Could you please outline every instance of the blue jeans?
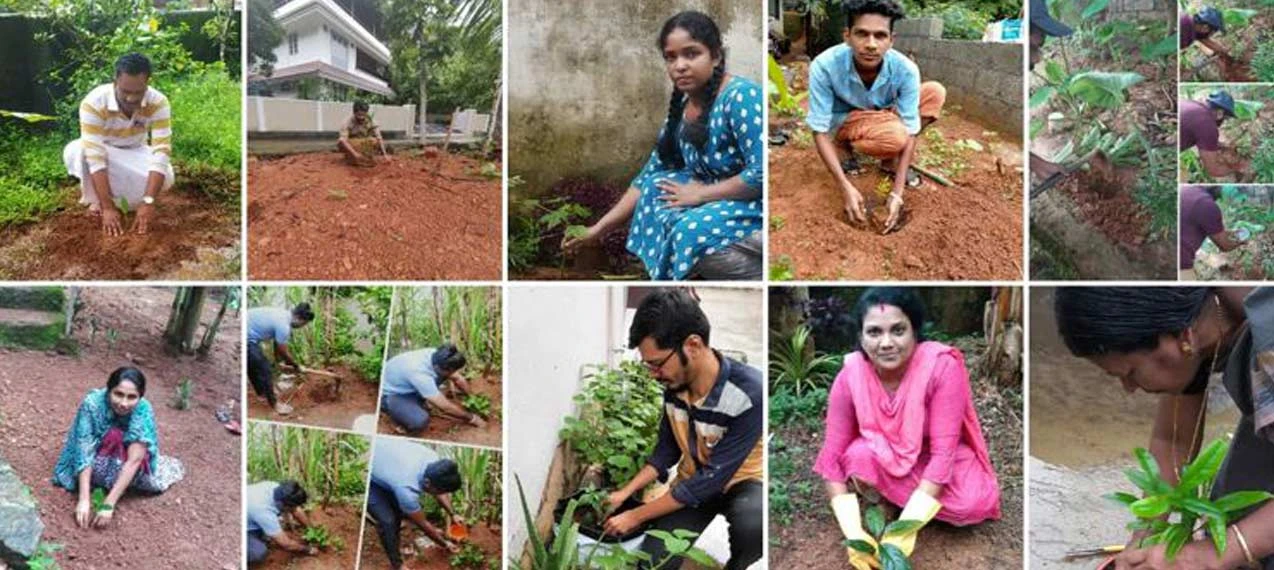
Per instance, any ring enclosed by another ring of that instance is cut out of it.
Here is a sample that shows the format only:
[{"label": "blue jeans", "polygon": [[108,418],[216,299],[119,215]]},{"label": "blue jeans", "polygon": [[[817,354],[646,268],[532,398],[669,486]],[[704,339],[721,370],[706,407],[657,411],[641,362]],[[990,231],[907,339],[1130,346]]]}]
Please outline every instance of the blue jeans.
[{"label": "blue jeans", "polygon": [[423,398],[417,394],[384,394],[381,403],[382,410],[389,415],[392,420],[410,433],[415,434],[421,433],[427,428],[430,417]]},{"label": "blue jeans", "polygon": [[252,531],[247,533],[247,560],[249,564],[253,564],[261,562],[267,557],[268,551],[268,547],[264,539],[264,534],[260,531]]}]

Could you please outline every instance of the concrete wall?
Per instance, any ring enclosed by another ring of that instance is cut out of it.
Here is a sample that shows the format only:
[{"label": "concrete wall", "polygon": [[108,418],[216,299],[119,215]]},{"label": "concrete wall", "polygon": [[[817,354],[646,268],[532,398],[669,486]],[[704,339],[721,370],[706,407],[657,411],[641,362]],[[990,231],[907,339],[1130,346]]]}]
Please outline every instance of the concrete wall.
[{"label": "concrete wall", "polygon": [[962,109],[961,114],[1005,135],[1021,140],[1024,105],[1022,93],[1022,45],[1018,43],[987,43],[976,41],[940,39],[942,31],[941,19],[925,18],[899,21],[896,25],[897,38],[893,47],[909,56],[919,67],[923,81],[937,80],[947,87],[947,105],[959,105]]},{"label": "concrete wall", "polygon": [[1169,0],[1111,0],[1108,8],[1105,12],[1106,21],[1115,20],[1135,20],[1166,21],[1174,22],[1177,14],[1175,3]]},{"label": "concrete wall", "polygon": [[[330,35],[316,24],[307,23],[303,25],[299,25],[294,29],[287,30],[282,43],[274,49],[276,59],[275,68],[283,68],[315,60],[331,63]],[[297,35],[297,46],[298,50],[296,54],[290,54],[289,37],[292,33]]]},{"label": "concrete wall", "polygon": [[508,5],[508,141],[510,174],[524,177],[529,193],[539,193],[562,177],[589,176],[608,182],[626,184],[640,170],[650,153],[666,114],[671,87],[655,43],[663,22],[681,10],[698,9],[712,16],[722,31],[730,72],[760,81],[763,77],[763,5],[760,1],[734,2],[723,0],[656,0],[626,3],[594,2],[554,2],[546,0],[509,0]]},{"label": "concrete wall", "polygon": [[509,532],[508,556],[519,556],[527,538],[526,527],[513,476],[520,477],[532,516],[538,511],[542,492],[547,482],[563,417],[575,412],[573,397],[580,385],[581,367],[587,364],[616,363],[618,355],[610,349],[622,346],[626,339],[620,333],[623,322],[623,288],[595,286],[570,287],[520,287],[507,289],[506,397],[508,413],[506,425],[511,443],[506,450],[508,489],[505,514],[505,527]]},{"label": "concrete wall", "polygon": [[[248,133],[315,133],[320,132],[337,133],[352,113],[352,103],[316,101],[250,96],[244,109],[248,116]],[[409,137],[413,131],[415,105],[394,106],[370,105],[370,112],[384,133],[406,133]]]}]

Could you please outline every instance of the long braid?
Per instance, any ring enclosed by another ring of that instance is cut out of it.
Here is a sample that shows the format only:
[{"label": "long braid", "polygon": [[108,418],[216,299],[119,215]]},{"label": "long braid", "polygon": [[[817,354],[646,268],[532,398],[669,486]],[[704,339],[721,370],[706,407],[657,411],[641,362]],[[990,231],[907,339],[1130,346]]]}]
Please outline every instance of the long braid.
[{"label": "long braid", "polygon": [[684,168],[685,164],[678,143],[678,133],[687,99],[680,91],[674,89],[671,95],[667,120],[665,128],[658,142],[658,149],[660,160],[667,166],[676,169]]},{"label": "long braid", "polygon": [[724,76],[725,63],[723,55],[722,62],[714,68],[712,76],[705,85],[705,95],[702,101],[702,110],[696,121],[686,124],[686,139],[698,149],[702,150],[709,137],[709,123],[711,111]]}]

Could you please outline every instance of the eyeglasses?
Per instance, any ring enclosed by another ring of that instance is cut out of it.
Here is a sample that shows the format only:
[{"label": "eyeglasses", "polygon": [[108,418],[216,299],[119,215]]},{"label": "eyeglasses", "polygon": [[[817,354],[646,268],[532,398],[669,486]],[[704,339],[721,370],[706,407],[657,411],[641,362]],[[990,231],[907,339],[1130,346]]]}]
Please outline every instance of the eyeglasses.
[{"label": "eyeglasses", "polygon": [[668,354],[657,362],[651,362],[643,360],[641,362],[644,367],[651,372],[656,372],[660,370],[673,355],[677,354],[678,350],[673,350]]}]

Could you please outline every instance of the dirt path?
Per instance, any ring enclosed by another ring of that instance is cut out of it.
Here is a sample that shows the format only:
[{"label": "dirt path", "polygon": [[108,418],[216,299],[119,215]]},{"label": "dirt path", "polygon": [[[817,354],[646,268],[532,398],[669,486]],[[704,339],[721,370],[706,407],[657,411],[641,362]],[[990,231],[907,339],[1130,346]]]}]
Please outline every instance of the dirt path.
[{"label": "dirt path", "polygon": [[[349,570],[355,567],[358,549],[359,531],[361,524],[361,506],[334,503],[327,507],[317,505],[307,513],[312,525],[326,527],[331,534],[343,541],[343,547],[338,549],[323,551],[314,556],[305,556],[295,555],[279,548],[271,548],[265,561],[259,565],[253,566],[253,570]],[[295,535],[300,529],[289,529]]]},{"label": "dirt path", "polygon": [[274,160],[249,160],[249,275],[254,279],[382,280],[387,279],[445,280],[499,280],[502,266],[502,199],[500,179],[486,179],[477,174],[482,163],[462,156],[445,154],[439,159],[396,154],[390,163],[371,168],[348,167],[338,153],[299,154]]},{"label": "dirt path", "polygon": [[[330,367],[326,370],[339,374],[342,379],[340,395],[334,393],[335,384],[333,379],[317,375],[311,375],[301,384],[292,384],[289,390],[276,392],[279,401],[290,404],[294,409],[292,414],[285,416],[276,415],[266,401],[250,393],[249,401],[249,418],[290,424],[352,430],[356,419],[363,415],[375,415],[380,385],[365,380],[348,367]],[[276,377],[276,391],[279,381]]]},{"label": "dirt path", "polygon": [[[64,210],[38,223],[0,230],[0,271],[0,279],[17,280],[212,280],[238,279],[239,274],[240,211],[235,207],[229,207],[188,191],[172,190],[162,194],[148,235],[127,234],[119,237],[103,237],[99,219],[89,215],[85,206],[75,205],[76,195],[66,197]],[[131,214],[126,221],[126,229],[133,219]]]},{"label": "dirt path", "polygon": [[[161,337],[172,298],[172,289],[144,288],[90,288],[81,292],[84,307],[76,318],[73,336],[82,345],[79,357],[56,356],[39,352],[0,352],[0,383],[6,395],[0,401],[0,440],[5,456],[36,495],[46,529],[41,541],[66,546],[56,557],[64,569],[145,568],[238,568],[241,557],[240,476],[240,439],[224,430],[213,418],[215,408],[240,396],[240,317],[229,311],[225,317],[206,362],[191,357],[171,358],[164,354]],[[181,459],[187,471],[186,478],[156,498],[126,495],[120,502],[113,527],[100,531],[82,531],[74,523],[75,496],[49,482],[67,431],[84,393],[104,385],[111,370],[129,363],[126,354],[148,376],[147,398],[151,401],[158,423],[161,453]],[[195,382],[189,411],[178,411],[170,406],[178,384],[187,377]],[[119,331],[115,350],[109,351],[102,331],[109,327]],[[208,323],[215,315],[217,303],[206,303],[203,320]],[[99,332],[90,343],[89,320],[99,322]]]},{"label": "dirt path", "polygon": [[[477,445],[495,448],[502,447],[502,429],[503,407],[501,374],[497,371],[494,375],[475,379],[469,383],[475,394],[487,395],[491,400],[493,410],[485,428],[479,429],[462,422],[437,414],[432,414],[427,428],[423,433],[413,437],[426,440]],[[395,435],[402,435],[386,412],[382,412],[379,418],[378,427],[379,433]]]},{"label": "dirt path", "polygon": [[[1021,146],[993,139],[985,129],[950,112],[931,127],[941,130],[945,146],[960,140],[975,140],[987,151],[970,153],[966,170],[953,178],[954,186],[947,188],[927,179],[921,188],[906,190],[904,227],[883,237],[876,231],[851,227],[843,210],[843,196],[812,147],[801,149],[789,144],[770,148],[770,264],[787,255],[796,279],[1020,280],[1023,241]],[[878,189],[881,171],[865,162],[862,174],[850,178],[882,221],[887,214]],[[924,135],[919,138],[918,156],[935,149]]]},{"label": "dirt path", "polygon": [[[413,569],[440,570],[452,568],[449,561],[451,554],[444,550],[433,545],[422,531],[410,523],[404,523],[400,537],[404,563],[410,564]],[[361,556],[359,566],[360,570],[386,570],[390,568],[389,562],[379,538],[374,524],[368,520],[364,530]],[[486,555],[487,562],[494,560],[498,568],[503,559],[501,530],[499,526],[489,527],[483,524],[478,524],[471,527],[469,541],[479,547]],[[483,570],[490,568],[486,565],[479,567]]]}]

